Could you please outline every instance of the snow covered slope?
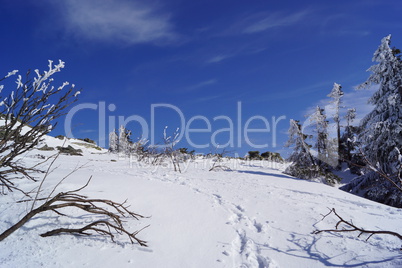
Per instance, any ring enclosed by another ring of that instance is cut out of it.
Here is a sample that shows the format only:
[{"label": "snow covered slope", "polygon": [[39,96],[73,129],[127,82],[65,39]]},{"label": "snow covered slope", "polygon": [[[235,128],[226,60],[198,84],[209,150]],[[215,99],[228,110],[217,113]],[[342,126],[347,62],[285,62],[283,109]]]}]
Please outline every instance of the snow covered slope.
[{"label": "snow covered slope", "polygon": [[[83,156],[73,156],[61,155],[54,165],[55,169],[45,181],[42,196],[46,196],[63,177],[78,167],[84,165],[60,185],[57,190],[64,191],[80,188],[93,175],[92,183],[82,192],[94,198],[105,198],[121,202],[127,199],[132,211],[149,217],[139,221],[131,219],[125,223],[132,232],[150,225],[138,235],[148,242],[148,248],[130,244],[123,236],[119,243],[113,243],[108,239],[97,235],[81,237],[66,235],[44,238],[38,235],[56,227],[81,226],[95,216],[87,215],[67,219],[56,214],[49,213],[38,216],[0,243],[0,267],[220,267],[332,267],[402,267],[401,241],[391,236],[373,236],[367,243],[363,234],[359,239],[355,233],[344,233],[311,235],[315,229],[333,228],[336,218],[320,219],[333,207],[345,218],[364,228],[390,230],[402,233],[401,221],[402,215],[401,210],[360,198],[330,186],[298,179],[282,174],[284,167],[275,163],[261,165],[257,162],[239,162],[232,160],[224,164],[232,167],[232,171],[208,171],[212,163],[200,158],[186,166],[182,165],[183,173],[178,173],[168,166],[148,166],[82,145],[70,140],[64,146],[70,145],[83,150]],[[0,231],[4,230],[25,214],[29,208],[29,203],[14,203],[21,198],[17,193],[0,197]],[[32,163],[42,161],[39,155],[52,155],[55,151],[34,150],[23,159]],[[48,137],[45,142],[50,146],[60,146],[62,141]],[[25,182],[20,186],[31,190],[36,184]]]}]

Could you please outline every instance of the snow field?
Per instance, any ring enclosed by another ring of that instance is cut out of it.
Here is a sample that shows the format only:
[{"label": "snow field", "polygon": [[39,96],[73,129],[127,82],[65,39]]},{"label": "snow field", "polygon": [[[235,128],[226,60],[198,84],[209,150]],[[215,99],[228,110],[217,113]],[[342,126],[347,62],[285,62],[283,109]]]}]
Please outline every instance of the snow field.
[{"label": "snow field", "polygon": [[[19,230],[0,243],[0,267],[232,267],[324,267],[328,266],[349,267],[402,267],[401,241],[391,236],[374,236],[366,243],[364,235],[358,239],[356,233],[324,233],[317,235],[310,234],[316,229],[334,228],[337,218],[329,217],[321,221],[322,215],[328,213],[333,206],[341,216],[366,229],[380,229],[401,232],[400,223],[402,219],[401,210],[366,200],[323,184],[301,180],[282,174],[284,167],[273,165],[264,167],[257,164],[242,163],[231,171],[208,171],[209,167],[200,159],[190,164],[183,173],[174,172],[170,167],[135,165],[114,155],[83,147],[71,143],[72,147],[84,149],[84,157],[61,155],[55,164],[56,168],[45,181],[42,196],[48,195],[59,180],[78,166],[85,165],[64,181],[57,190],[66,191],[81,187],[92,176],[91,184],[81,192],[93,198],[103,198],[121,202],[127,199],[131,210],[148,217],[140,220],[128,219],[126,224],[130,230],[134,231],[150,225],[137,236],[148,242],[148,248],[130,244],[122,235],[118,243],[113,243],[107,238],[96,235],[85,237],[66,235],[44,238],[38,234],[61,226],[81,226],[95,217],[70,210],[77,217],[68,218],[52,213],[38,215]],[[29,209],[29,203],[14,203],[22,197],[16,195],[1,196],[0,209],[0,230],[4,230],[24,215]],[[36,154],[49,155],[55,153],[34,150],[23,159],[31,163],[39,161]],[[31,189],[38,184],[24,181],[21,185],[26,189]],[[52,147],[61,142],[48,137],[46,142]]]}]

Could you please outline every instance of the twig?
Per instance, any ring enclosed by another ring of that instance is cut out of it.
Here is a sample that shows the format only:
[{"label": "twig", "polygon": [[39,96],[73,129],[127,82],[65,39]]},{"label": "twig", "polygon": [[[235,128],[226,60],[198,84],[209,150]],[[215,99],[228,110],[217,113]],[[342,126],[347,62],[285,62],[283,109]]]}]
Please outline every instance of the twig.
[{"label": "twig", "polygon": [[[123,218],[131,217],[136,219],[145,218],[141,215],[128,210],[128,206],[125,205],[126,201],[120,203],[105,199],[92,199],[77,193],[87,187],[91,179],[90,178],[85,185],[77,189],[66,192],[61,192],[46,201],[40,206],[30,211],[19,221],[4,232],[0,234],[0,241],[3,240],[21,227],[27,222],[38,214],[47,211],[52,211],[61,216],[68,216],[58,211],[59,210],[68,207],[73,208],[77,208],[88,213],[105,216],[107,219],[95,221],[81,228],[76,229],[62,228],[49,231],[40,236],[50,236],[62,233],[76,233],[90,235],[86,231],[91,230],[97,233],[111,237],[112,241],[114,240],[113,230],[120,234],[126,234],[132,243],[136,242],[142,246],[147,246],[146,242],[136,237],[137,234],[146,227],[138,231],[130,232],[123,226]],[[106,226],[107,230],[98,228],[100,226]],[[99,206],[104,204],[106,208]]]},{"label": "twig", "polygon": [[[335,226],[335,229],[316,230],[311,233],[314,234],[318,234],[324,232],[359,232],[358,238],[359,237],[363,234],[369,234],[369,235],[366,240],[366,241],[374,235],[377,234],[385,234],[395,236],[402,240],[402,235],[398,233],[390,231],[372,230],[366,230],[362,228],[358,227],[351,222],[345,220],[336,212],[335,208],[332,208],[327,214],[323,216],[322,220],[323,220],[333,213],[338,219],[338,221]],[[343,228],[339,229],[341,224],[345,224]]]}]

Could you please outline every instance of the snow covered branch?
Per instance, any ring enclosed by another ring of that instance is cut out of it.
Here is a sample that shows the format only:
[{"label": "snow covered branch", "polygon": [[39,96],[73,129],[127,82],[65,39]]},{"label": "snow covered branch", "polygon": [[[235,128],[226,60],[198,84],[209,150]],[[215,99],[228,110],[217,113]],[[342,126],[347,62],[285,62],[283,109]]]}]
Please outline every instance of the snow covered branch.
[{"label": "snow covered branch", "polygon": [[[64,82],[61,86],[57,88],[51,85],[55,81],[50,77],[60,71],[64,66],[64,62],[60,61],[56,66],[49,60],[49,70],[41,74],[39,70],[35,70],[36,76],[33,80],[29,78],[31,73],[28,71],[25,79],[19,74],[16,80],[16,89],[9,91],[8,95],[4,95],[6,86],[0,84],[0,165],[2,168],[0,172],[0,185],[3,193],[15,190],[20,190],[12,180],[23,177],[34,180],[32,176],[29,175],[28,171],[33,171],[19,163],[16,158],[33,148],[37,145],[41,138],[48,133],[57,125],[56,120],[65,114],[66,108],[76,101],[77,92],[72,85],[67,91],[61,90],[70,83]],[[9,73],[0,80],[2,82],[17,73],[17,70]]]}]

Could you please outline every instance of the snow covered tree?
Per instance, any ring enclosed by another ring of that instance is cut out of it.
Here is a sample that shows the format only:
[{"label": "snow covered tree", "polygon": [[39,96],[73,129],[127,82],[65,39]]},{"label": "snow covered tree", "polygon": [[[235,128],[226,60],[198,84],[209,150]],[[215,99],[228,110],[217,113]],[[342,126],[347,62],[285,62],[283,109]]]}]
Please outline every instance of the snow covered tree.
[{"label": "snow covered tree", "polygon": [[354,108],[350,108],[349,110],[348,108],[346,115],[345,114],[344,118],[346,121],[346,126],[340,141],[340,158],[344,161],[349,162],[347,163],[352,163],[352,152],[355,148],[356,142],[356,135],[358,131],[358,127],[352,125],[352,123],[356,117],[356,109]]},{"label": "snow covered tree", "polygon": [[[374,84],[378,86],[378,89],[368,101],[374,105],[374,109],[367,115],[363,119],[358,137],[363,155],[373,171],[366,174],[342,188],[345,190],[353,193],[360,194],[370,199],[402,208],[402,194],[386,180],[380,176],[380,173],[386,174],[395,180],[398,185],[402,184],[399,178],[400,176],[400,170],[394,168],[398,165],[398,157],[397,153],[402,147],[402,64],[398,54],[399,50],[390,48],[391,39],[391,35],[382,39],[381,44],[374,54],[373,59],[377,64],[370,67],[371,76],[359,88],[365,88]],[[380,171],[379,173],[374,170]]]},{"label": "snow covered tree", "polygon": [[309,179],[317,177],[317,169],[316,165],[315,160],[310,151],[311,145],[306,144],[306,140],[309,136],[303,133],[302,132],[302,128],[298,120],[290,119],[290,127],[288,131],[289,135],[289,139],[286,144],[286,148],[287,147],[293,146],[293,151],[288,160],[288,161],[293,163],[283,173],[297,177],[305,179]]},{"label": "snow covered tree", "polygon": [[[338,158],[339,159],[340,155],[341,141],[341,134],[340,115],[340,111],[342,100],[341,100],[344,94],[341,88],[342,88],[340,84],[334,83],[333,89],[332,90],[328,97],[332,97],[330,98],[334,99],[330,102],[334,104],[334,114],[333,119],[336,125],[336,131],[337,133],[336,142]],[[340,164],[338,160],[338,166]]]},{"label": "snow covered tree", "polygon": [[387,173],[395,172],[390,168],[395,160],[395,148],[402,148],[402,104],[401,100],[402,90],[402,65],[400,59],[394,54],[394,50],[390,48],[390,43],[391,36],[384,37],[380,46],[374,54],[373,61],[379,62],[368,70],[372,73],[366,82],[361,85],[361,88],[370,86],[375,83],[379,88],[368,101],[375,106],[372,112],[364,117],[361,124],[362,128],[358,138],[363,145],[362,149],[364,154],[371,162],[379,163],[381,169]]},{"label": "snow covered tree", "polygon": [[115,130],[111,132],[110,131],[109,138],[109,152],[114,153],[118,152],[118,148],[119,142],[118,136]]},{"label": "snow covered tree", "polygon": [[347,111],[346,116],[345,114],[344,118],[346,121],[346,129],[350,127],[350,125],[351,127],[353,122],[356,117],[356,109],[354,108],[349,108]]},{"label": "snow covered tree", "polygon": [[368,101],[376,107],[362,121],[362,131],[359,136],[360,140],[367,145],[362,148],[365,155],[372,161],[378,162],[382,169],[387,172],[393,172],[389,168],[393,158],[392,151],[396,148],[401,148],[402,142],[401,89],[402,84],[401,67],[401,62],[390,47],[390,39],[390,35],[383,39],[381,45],[374,54],[373,60],[379,63],[373,66],[369,69],[372,73],[366,82],[360,86],[365,87],[375,84],[379,84],[379,88]]},{"label": "snow covered tree", "polygon": [[130,147],[131,143],[130,142],[130,138],[131,132],[128,130],[122,125],[119,129],[118,146],[118,151],[119,153],[128,154],[130,153]]},{"label": "snow covered tree", "polygon": [[330,141],[328,133],[328,121],[326,120],[326,116],[323,109],[317,106],[314,112],[310,117],[310,122],[314,124],[315,126],[314,132],[316,133],[316,141],[314,147],[317,151],[317,165],[322,166],[328,164],[332,166],[337,166],[337,157],[334,153],[334,144]]}]

